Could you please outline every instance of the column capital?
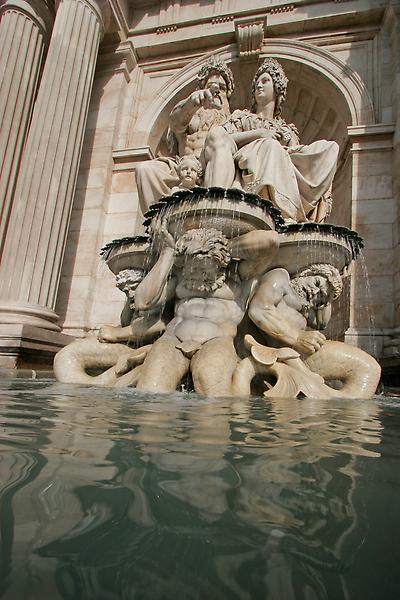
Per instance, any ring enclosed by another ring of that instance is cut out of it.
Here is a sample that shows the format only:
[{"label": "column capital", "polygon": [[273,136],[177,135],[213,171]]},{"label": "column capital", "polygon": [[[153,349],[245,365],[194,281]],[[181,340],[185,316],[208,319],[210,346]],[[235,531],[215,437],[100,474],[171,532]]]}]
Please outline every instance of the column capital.
[{"label": "column capital", "polygon": [[58,10],[61,5],[67,3],[72,3],[79,2],[87,6],[96,16],[101,26],[101,32],[103,37],[106,32],[110,23],[111,13],[111,9],[110,5],[109,0],[56,0],[55,2],[56,10]]},{"label": "column capital", "polygon": [[7,11],[15,11],[24,14],[33,21],[34,21],[41,31],[47,44],[49,43],[55,17],[53,9],[47,3],[42,0],[0,0],[0,16]]}]

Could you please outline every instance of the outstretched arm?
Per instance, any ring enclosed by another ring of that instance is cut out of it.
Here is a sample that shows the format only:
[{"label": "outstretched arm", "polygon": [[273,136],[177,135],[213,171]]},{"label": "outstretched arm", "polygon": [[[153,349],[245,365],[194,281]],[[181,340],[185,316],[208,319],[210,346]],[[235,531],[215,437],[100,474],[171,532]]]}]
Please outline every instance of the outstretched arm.
[{"label": "outstretched arm", "polygon": [[130,325],[125,327],[104,326],[99,329],[98,338],[100,342],[116,343],[119,342],[131,342],[138,343],[153,339],[165,330],[166,324],[161,315],[161,311],[148,311],[141,315],[137,314],[133,319]]},{"label": "outstretched arm", "polygon": [[170,119],[170,129],[176,133],[181,133],[185,131],[193,116],[202,105],[205,108],[215,108],[219,109],[221,108],[220,104],[215,101],[212,92],[208,89],[203,89],[201,90],[197,90],[191,94],[188,98],[178,103],[171,112]]},{"label": "outstretched arm", "polygon": [[270,230],[256,230],[231,239],[229,242],[229,249],[233,259],[240,259],[239,270],[239,275],[243,280],[260,275],[266,271],[279,246],[279,237],[277,232]]}]

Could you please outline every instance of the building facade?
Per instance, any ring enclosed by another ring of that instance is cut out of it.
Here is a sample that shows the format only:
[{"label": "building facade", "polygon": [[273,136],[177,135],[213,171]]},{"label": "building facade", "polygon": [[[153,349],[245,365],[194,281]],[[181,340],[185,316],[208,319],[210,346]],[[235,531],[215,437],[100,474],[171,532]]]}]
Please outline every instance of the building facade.
[{"label": "building facade", "polygon": [[336,334],[376,354],[388,373],[397,371],[400,358],[400,37],[400,0],[389,0],[173,0],[1,0],[0,5],[0,215],[0,367],[48,367],[55,352],[74,337],[80,337],[106,323],[117,324],[125,297],[115,286],[115,277],[100,260],[99,249],[113,239],[130,236],[141,230],[135,174],[137,164],[168,153],[165,139],[169,115],[175,104],[195,89],[197,72],[211,53],[223,58],[233,70],[236,85],[230,108],[244,108],[250,104],[250,82],[261,60],[269,55],[280,60],[290,81],[283,116],[297,126],[303,144],[320,139],[336,140],[341,148],[333,189],[333,209],[329,221],[356,230],[364,238],[365,250],[348,279],[348,293],[337,307]]}]

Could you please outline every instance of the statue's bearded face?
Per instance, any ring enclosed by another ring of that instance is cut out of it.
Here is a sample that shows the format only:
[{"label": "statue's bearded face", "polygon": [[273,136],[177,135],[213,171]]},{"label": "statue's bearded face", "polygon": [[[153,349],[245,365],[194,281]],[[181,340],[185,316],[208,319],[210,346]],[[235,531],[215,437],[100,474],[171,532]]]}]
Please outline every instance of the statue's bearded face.
[{"label": "statue's bearded face", "polygon": [[206,82],[206,89],[209,90],[212,94],[214,96],[226,99],[227,97],[226,83],[224,78],[218,73],[211,73]]},{"label": "statue's bearded face", "polygon": [[205,85],[205,88],[211,91],[215,102],[221,106],[221,108],[228,103],[227,95],[227,85],[224,78],[220,74],[216,73],[212,73],[208,78]]},{"label": "statue's bearded face", "polygon": [[331,293],[329,284],[326,278],[322,276],[314,275],[316,276],[304,276],[292,279],[291,284],[293,289],[300,297],[303,301],[304,307],[308,309],[316,309],[326,305],[331,301]]},{"label": "statue's bearded face", "polygon": [[214,257],[207,256],[200,254],[188,256],[185,261],[182,272],[182,277],[185,287],[188,289],[200,292],[207,292],[211,293],[221,287],[226,278],[226,268],[221,264],[219,260]]}]

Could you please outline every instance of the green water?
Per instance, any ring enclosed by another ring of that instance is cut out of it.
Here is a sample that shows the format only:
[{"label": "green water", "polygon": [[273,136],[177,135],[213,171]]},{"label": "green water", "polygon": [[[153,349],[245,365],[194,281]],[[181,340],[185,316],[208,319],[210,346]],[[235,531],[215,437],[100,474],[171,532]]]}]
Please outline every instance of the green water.
[{"label": "green water", "polygon": [[50,381],[0,381],[1,428],[0,497],[0,597],[8,599],[179,600],[266,599],[399,600],[400,594],[400,404],[395,398],[379,398],[373,401],[261,400],[212,400],[180,394],[171,397],[140,395],[133,390],[109,390],[60,385]]}]

